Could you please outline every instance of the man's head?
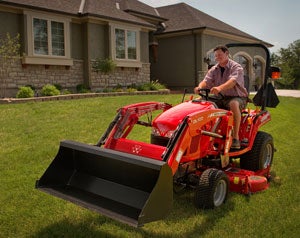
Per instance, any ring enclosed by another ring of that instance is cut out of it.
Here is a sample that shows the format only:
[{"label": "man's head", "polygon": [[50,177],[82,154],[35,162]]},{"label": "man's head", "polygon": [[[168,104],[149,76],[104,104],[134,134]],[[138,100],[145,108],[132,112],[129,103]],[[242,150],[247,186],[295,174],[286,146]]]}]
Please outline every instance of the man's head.
[{"label": "man's head", "polygon": [[214,53],[215,59],[220,65],[220,66],[224,67],[227,64],[228,60],[229,52],[227,47],[222,45],[219,45],[221,46],[217,46],[214,50]]}]

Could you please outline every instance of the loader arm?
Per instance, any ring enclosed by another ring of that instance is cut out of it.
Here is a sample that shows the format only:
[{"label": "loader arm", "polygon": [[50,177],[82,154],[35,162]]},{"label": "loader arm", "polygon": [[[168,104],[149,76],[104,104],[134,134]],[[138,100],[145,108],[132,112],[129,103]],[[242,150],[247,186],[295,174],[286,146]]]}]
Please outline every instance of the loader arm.
[{"label": "loader arm", "polygon": [[123,107],[118,110],[118,114],[114,121],[113,125],[109,126],[104,136],[99,140],[103,142],[105,148],[110,148],[113,141],[119,138],[126,138],[131,131],[134,125],[137,124],[144,126],[151,126],[151,124],[139,121],[139,118],[144,115],[159,110],[165,111],[172,107],[170,104],[158,102],[147,102],[145,103],[141,103],[133,104]]}]

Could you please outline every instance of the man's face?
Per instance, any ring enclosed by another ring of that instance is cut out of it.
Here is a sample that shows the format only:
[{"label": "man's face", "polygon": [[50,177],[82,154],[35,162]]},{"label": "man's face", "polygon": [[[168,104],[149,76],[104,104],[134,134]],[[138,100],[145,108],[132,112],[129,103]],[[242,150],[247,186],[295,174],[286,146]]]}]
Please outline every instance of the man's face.
[{"label": "man's face", "polygon": [[223,52],[220,48],[218,51],[217,49],[214,53],[216,63],[217,62],[221,65],[223,65],[227,63],[228,59],[228,52]]}]

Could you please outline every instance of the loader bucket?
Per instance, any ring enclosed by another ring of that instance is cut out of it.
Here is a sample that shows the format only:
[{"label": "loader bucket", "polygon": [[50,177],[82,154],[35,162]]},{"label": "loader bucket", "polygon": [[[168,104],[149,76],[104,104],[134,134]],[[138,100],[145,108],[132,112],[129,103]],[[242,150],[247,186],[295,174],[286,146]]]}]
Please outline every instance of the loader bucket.
[{"label": "loader bucket", "polygon": [[112,150],[71,141],[61,141],[58,154],[42,176],[36,183],[36,188],[50,194],[69,201],[81,206],[95,211],[114,219],[133,226],[138,227],[146,223],[164,218],[172,208],[173,194],[173,179],[171,170],[166,162],[128,154]]}]

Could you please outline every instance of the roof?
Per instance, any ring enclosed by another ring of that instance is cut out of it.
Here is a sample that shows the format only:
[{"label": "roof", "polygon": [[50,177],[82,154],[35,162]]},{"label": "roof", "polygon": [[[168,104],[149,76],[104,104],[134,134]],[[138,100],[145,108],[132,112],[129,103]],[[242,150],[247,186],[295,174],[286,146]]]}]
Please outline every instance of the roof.
[{"label": "roof", "polygon": [[136,0],[50,0],[1,0],[0,4],[4,4],[24,8],[35,9],[39,10],[56,12],[59,13],[80,16],[92,16],[107,19],[113,20],[124,21],[130,23],[141,25],[152,28],[156,26],[140,18],[130,14],[130,11],[155,17],[159,18],[156,10],[152,7]]},{"label": "roof", "polygon": [[249,38],[253,39],[258,40],[258,39],[223,22],[207,14],[184,3],[180,3],[178,4],[170,5],[162,7],[157,8],[158,12],[163,16],[169,19],[169,20],[165,22],[166,28],[162,33],[166,33],[182,31],[194,29],[209,29],[238,36]]},{"label": "roof", "polygon": [[175,4],[157,8],[156,9],[148,5],[136,0],[1,0],[0,4],[10,5],[15,7],[33,9],[50,12],[54,12],[62,14],[67,14],[79,17],[90,16],[97,17],[103,19],[120,21],[156,29],[155,22],[164,22],[166,26],[163,31],[159,30],[160,34],[182,31],[197,29],[210,29],[215,31],[248,38],[258,41],[262,41],[253,36],[237,29],[207,14],[184,3]]}]

